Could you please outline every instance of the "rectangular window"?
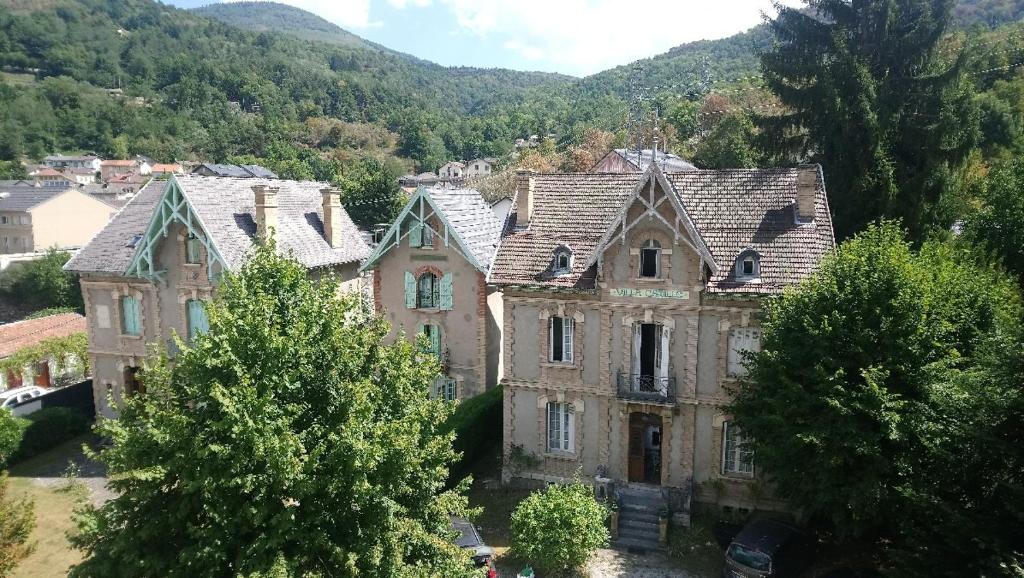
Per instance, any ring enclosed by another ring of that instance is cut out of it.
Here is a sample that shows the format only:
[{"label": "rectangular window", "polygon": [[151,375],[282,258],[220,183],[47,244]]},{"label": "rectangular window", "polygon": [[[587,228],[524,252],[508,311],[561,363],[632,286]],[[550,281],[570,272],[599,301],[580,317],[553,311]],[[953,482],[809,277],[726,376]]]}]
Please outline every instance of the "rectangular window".
[{"label": "rectangular window", "polygon": [[573,339],[574,319],[570,317],[551,317],[549,320],[549,359],[552,362],[567,363],[573,363]]},{"label": "rectangular window", "polygon": [[122,326],[122,332],[124,335],[135,336],[141,335],[141,322],[139,304],[137,299],[132,296],[123,296],[121,300]]},{"label": "rectangular window", "polygon": [[659,249],[655,248],[642,248],[640,255],[640,276],[644,278],[658,278],[658,273]]},{"label": "rectangular window", "polygon": [[445,376],[440,376],[435,383],[435,398],[439,399],[443,399],[447,401],[455,401],[457,398],[457,383],[455,379]]},{"label": "rectangular window", "polygon": [[0,216],[0,224],[8,224],[8,217],[6,216]]},{"label": "rectangular window", "polygon": [[435,357],[440,361],[442,356],[441,339],[441,331],[439,326],[431,324],[425,324],[421,326],[421,332],[427,342],[426,348],[424,352]]},{"label": "rectangular window", "polygon": [[756,353],[760,351],[760,328],[733,328],[729,334],[727,369],[727,374],[731,377],[745,377],[748,373],[745,356],[746,352]]},{"label": "rectangular window", "polygon": [[191,264],[197,264],[201,263],[201,249],[202,245],[200,240],[196,237],[190,234],[186,241],[186,263]]},{"label": "rectangular window", "polygon": [[437,277],[431,273],[423,273],[417,281],[418,289],[418,308],[427,309],[438,308],[440,300],[440,287]]},{"label": "rectangular window", "polygon": [[548,451],[565,452],[574,452],[574,413],[572,404],[551,402],[547,405],[547,418],[548,428],[547,447]]},{"label": "rectangular window", "polygon": [[737,475],[750,477],[754,476],[753,454],[743,437],[740,427],[726,421],[723,425],[723,448],[722,469],[724,475]]}]

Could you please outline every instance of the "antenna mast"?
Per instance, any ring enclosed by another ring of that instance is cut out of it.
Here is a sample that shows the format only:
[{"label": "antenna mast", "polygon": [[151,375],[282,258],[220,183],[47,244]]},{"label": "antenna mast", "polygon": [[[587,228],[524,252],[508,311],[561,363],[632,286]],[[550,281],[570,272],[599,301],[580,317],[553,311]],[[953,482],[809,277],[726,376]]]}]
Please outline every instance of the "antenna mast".
[{"label": "antenna mast", "polygon": [[634,146],[637,157],[637,167],[642,166],[641,154],[643,135],[644,113],[643,103],[645,90],[642,85],[644,72],[644,65],[638,63],[633,66],[629,79],[629,114],[627,127],[626,154],[628,159],[630,145]]}]

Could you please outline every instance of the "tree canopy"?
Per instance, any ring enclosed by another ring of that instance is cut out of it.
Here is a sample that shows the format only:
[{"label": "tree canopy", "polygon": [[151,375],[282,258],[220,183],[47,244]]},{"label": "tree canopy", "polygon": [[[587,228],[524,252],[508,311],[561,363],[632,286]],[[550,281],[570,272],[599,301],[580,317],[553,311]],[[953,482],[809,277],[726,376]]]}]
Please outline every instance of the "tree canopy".
[{"label": "tree canopy", "polygon": [[298,262],[275,256],[272,244],[258,249],[239,274],[227,276],[215,301],[208,304],[209,332],[190,345],[182,343],[172,365],[164,355],[144,368],[145,394],[121,400],[119,420],[102,419],[97,430],[113,442],[97,456],[107,467],[116,497],[99,508],[82,512],[76,544],[86,552],[86,559],[72,570],[72,576],[466,576],[468,556],[451,542],[450,514],[466,514],[465,485],[447,489],[448,468],[457,458],[450,435],[439,430],[451,411],[451,404],[428,398],[428,388],[439,368],[403,338],[390,347],[381,344],[389,329],[381,318],[366,316],[355,298],[337,298],[337,284],[330,278],[312,282]]}]

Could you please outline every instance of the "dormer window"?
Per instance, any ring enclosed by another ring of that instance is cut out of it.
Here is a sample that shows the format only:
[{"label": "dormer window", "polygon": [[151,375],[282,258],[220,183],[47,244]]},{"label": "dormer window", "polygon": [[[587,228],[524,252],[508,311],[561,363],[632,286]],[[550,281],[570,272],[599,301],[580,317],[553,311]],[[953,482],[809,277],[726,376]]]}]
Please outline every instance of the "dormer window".
[{"label": "dormer window", "polygon": [[564,245],[559,247],[555,250],[552,268],[554,275],[565,275],[571,273],[572,267],[572,253],[570,249]]},{"label": "dormer window", "polygon": [[755,280],[760,277],[760,270],[759,255],[754,249],[746,249],[737,257],[735,275],[738,280],[744,281]]},{"label": "dormer window", "polygon": [[658,241],[652,239],[647,241],[641,249],[640,254],[640,265],[639,276],[642,278],[658,278],[660,275],[660,263],[661,247]]}]

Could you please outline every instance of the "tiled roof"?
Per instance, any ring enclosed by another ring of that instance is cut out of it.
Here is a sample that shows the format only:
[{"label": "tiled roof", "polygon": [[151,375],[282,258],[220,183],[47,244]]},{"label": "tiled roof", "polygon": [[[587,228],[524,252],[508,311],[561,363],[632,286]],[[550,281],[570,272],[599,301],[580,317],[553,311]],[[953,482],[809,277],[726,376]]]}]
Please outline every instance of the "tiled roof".
[{"label": "tiled roof", "polygon": [[[520,285],[545,285],[568,288],[590,289],[594,287],[594,271],[584,270],[605,230],[639,182],[640,174],[632,173],[614,174],[565,173],[561,174],[538,174],[534,176],[534,205],[532,219],[527,229],[515,225],[518,196],[508,217],[510,233],[501,240],[490,274],[490,279],[493,283]],[[562,245],[567,246],[573,252],[573,266],[570,274],[554,276],[551,269],[554,250]]]},{"label": "tiled roof", "polygon": [[484,200],[478,191],[470,189],[457,189],[431,188],[426,191],[440,210],[444,213],[444,217],[466,245],[466,250],[472,253],[477,262],[485,269],[489,267],[494,256],[502,225],[498,220],[494,212]]},{"label": "tiled roof", "polygon": [[109,160],[105,160],[101,161],[101,166],[106,166],[110,167],[114,166],[121,167],[128,167],[133,166],[137,164],[137,160],[113,159]]},{"label": "tiled roof", "polygon": [[0,359],[8,357],[26,347],[32,346],[44,340],[57,337],[62,337],[86,331],[86,318],[78,313],[64,313],[39,318],[0,325]]},{"label": "tiled roof", "polygon": [[26,211],[65,192],[70,188],[62,187],[42,187],[19,185],[21,186],[0,187],[0,211],[14,211],[19,212]]},{"label": "tiled roof", "polygon": [[[229,269],[235,270],[242,265],[251,247],[256,231],[254,192],[251,187],[262,184],[278,188],[278,223],[275,234],[279,251],[283,254],[291,253],[303,265],[311,268],[359,261],[367,257],[370,251],[346,212],[342,211],[342,247],[330,247],[323,235],[322,195],[320,189],[329,186],[320,182],[213,177],[186,175],[175,178]],[[144,234],[165,187],[171,181],[151,181],[114,217],[102,231],[70,260],[66,268],[73,271],[124,274],[134,257],[135,249],[130,246],[133,237]]]},{"label": "tiled roof", "polygon": [[[810,274],[826,251],[835,246],[824,188],[818,167],[797,168],[711,171],[699,170],[666,174],[667,179],[720,268],[707,285],[710,293],[774,293]],[[515,208],[508,218],[505,237],[501,240],[489,278],[495,284],[543,286],[589,290],[595,288],[596,268],[585,269],[600,241],[640,182],[646,181],[648,173],[610,174],[535,174],[533,218],[527,228],[516,226]],[[794,218],[797,173],[801,170],[813,170],[817,176],[816,214],[813,223],[797,225]],[[734,274],[735,259],[747,247],[759,251],[761,272],[760,281],[738,282]],[[562,244],[574,253],[571,274],[554,276],[551,269],[554,252]]]},{"label": "tiled roof", "polygon": [[[661,169],[665,172],[675,172],[697,170],[694,165],[677,155],[661,151],[657,151],[657,159]],[[639,160],[635,149],[614,149],[615,153],[621,156],[633,165],[638,172],[646,171],[655,153],[650,149],[643,149],[639,151]]]},{"label": "tiled roof", "polygon": [[43,158],[44,161],[59,162],[91,161],[99,158],[93,155],[76,156],[54,155],[49,155]]},{"label": "tiled roof", "polygon": [[224,164],[204,163],[193,169],[193,173],[209,172],[213,176],[241,178],[259,178],[276,179],[277,175],[268,169],[259,165],[242,165]]}]

